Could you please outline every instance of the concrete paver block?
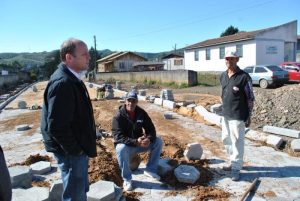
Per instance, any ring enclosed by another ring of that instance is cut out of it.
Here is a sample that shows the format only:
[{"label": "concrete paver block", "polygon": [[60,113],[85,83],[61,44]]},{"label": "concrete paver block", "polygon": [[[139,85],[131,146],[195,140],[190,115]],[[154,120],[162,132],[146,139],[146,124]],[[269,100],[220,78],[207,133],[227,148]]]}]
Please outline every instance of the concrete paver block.
[{"label": "concrete paver block", "polygon": [[33,92],[37,92],[38,91],[36,86],[32,86],[32,90]]},{"label": "concrete paver block", "polygon": [[9,170],[12,187],[14,188],[18,187],[27,188],[31,187],[32,178],[31,169],[27,166],[13,166],[15,167],[10,167]]},{"label": "concrete paver block", "polygon": [[49,189],[45,187],[31,187],[33,188],[25,189],[13,189],[12,198],[13,201],[50,201],[49,193]]},{"label": "concrete paver block", "polygon": [[283,139],[280,137],[272,135],[269,135],[267,139],[266,143],[277,148],[279,148],[283,142]]},{"label": "concrete paver block", "polygon": [[32,168],[32,173],[35,174],[44,174],[50,171],[51,171],[51,163],[47,161],[40,161],[31,165],[30,166],[31,170]]},{"label": "concrete paver block", "polygon": [[157,173],[161,176],[163,176],[167,174],[168,172],[173,171],[175,167],[170,165],[169,162],[172,159],[168,158],[165,158],[167,159],[160,159],[158,165],[157,169]]},{"label": "concrete paver block", "polygon": [[176,107],[176,103],[172,101],[168,100],[163,100],[163,106],[164,108],[173,109]]},{"label": "concrete paver block", "polygon": [[205,115],[203,116],[205,121],[209,122],[218,126],[221,127],[222,123],[221,124],[222,120],[222,117],[214,113],[206,112],[208,113],[203,114]]},{"label": "concrete paver block", "polygon": [[195,108],[195,109],[198,113],[199,115],[203,116],[209,112],[202,106],[200,105],[196,107]]},{"label": "concrete paver block", "polygon": [[296,152],[300,152],[300,139],[294,139],[293,141],[292,139],[291,145],[291,149]]},{"label": "concrete paver block", "polygon": [[21,109],[27,109],[27,103],[26,102],[21,100],[21,101],[18,102],[18,108]]},{"label": "concrete paver block", "polygon": [[200,160],[202,156],[203,152],[203,150],[200,144],[196,142],[197,143],[192,143],[188,144],[186,150],[184,151],[184,155],[187,160]]},{"label": "concrete paver block", "polygon": [[51,201],[61,201],[63,189],[63,182],[60,180],[56,180],[52,185],[50,189],[50,195]]},{"label": "concrete paver block", "polygon": [[172,114],[168,113],[165,113],[164,116],[165,119],[172,119]]},{"label": "concrete paver block", "polygon": [[188,109],[196,108],[198,106],[195,104],[190,104],[186,106]]},{"label": "concrete paver block", "polygon": [[19,131],[23,131],[31,129],[30,128],[28,124],[24,124],[16,126],[16,130]]},{"label": "concrete paver block", "polygon": [[138,95],[138,100],[141,101],[146,101],[147,100],[147,96],[144,96]]},{"label": "concrete paver block", "polygon": [[179,182],[189,183],[193,184],[194,183],[199,179],[200,175],[200,173],[195,167],[187,165],[179,165],[174,171],[174,173]]},{"label": "concrete paver block", "polygon": [[163,102],[164,101],[160,98],[155,98],[154,100],[154,104],[162,106]]},{"label": "concrete paver block", "polygon": [[296,138],[300,138],[300,131],[296,130],[295,130],[284,128],[277,127],[271,126],[266,125],[266,126],[263,127],[263,131],[266,132],[267,132],[280,135]]},{"label": "concrete paver block", "polygon": [[90,188],[89,192],[87,193],[88,201],[109,201],[114,199],[115,197],[115,189],[114,184],[113,182],[100,180],[100,181],[97,182],[91,185]]}]

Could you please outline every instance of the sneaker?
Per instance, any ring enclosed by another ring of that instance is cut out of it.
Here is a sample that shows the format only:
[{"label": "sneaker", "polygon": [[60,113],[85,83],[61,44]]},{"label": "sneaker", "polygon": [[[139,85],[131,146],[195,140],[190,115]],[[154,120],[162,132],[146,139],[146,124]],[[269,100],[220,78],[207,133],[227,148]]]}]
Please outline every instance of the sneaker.
[{"label": "sneaker", "polygon": [[144,173],[146,176],[153,178],[157,180],[160,180],[161,179],[159,175],[155,173],[148,171],[145,170]]},{"label": "sneaker", "polygon": [[240,176],[240,171],[238,170],[233,170],[232,173],[232,179],[231,177],[232,181],[238,181]]},{"label": "sneaker", "polygon": [[223,165],[222,170],[227,171],[231,171],[232,170],[232,166],[230,165],[226,165],[228,166],[224,166]]},{"label": "sneaker", "polygon": [[123,185],[124,191],[132,191],[133,190],[132,181],[130,180],[128,181],[124,181]]}]

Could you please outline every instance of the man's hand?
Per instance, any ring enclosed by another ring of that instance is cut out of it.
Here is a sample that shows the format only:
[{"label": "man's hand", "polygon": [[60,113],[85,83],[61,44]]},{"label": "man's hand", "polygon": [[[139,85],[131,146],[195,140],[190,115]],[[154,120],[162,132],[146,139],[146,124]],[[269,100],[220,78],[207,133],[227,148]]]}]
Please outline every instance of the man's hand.
[{"label": "man's hand", "polygon": [[143,136],[141,137],[139,137],[138,140],[138,145],[142,147],[148,147],[150,145],[150,141],[147,137]]},{"label": "man's hand", "polygon": [[251,124],[251,119],[249,117],[248,119],[245,123],[245,127],[248,128]]}]

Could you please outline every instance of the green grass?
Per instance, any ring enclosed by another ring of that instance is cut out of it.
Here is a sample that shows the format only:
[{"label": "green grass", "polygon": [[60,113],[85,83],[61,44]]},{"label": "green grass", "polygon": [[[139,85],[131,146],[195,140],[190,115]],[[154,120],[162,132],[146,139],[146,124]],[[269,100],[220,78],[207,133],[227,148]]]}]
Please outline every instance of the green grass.
[{"label": "green grass", "polygon": [[219,86],[220,84],[219,80],[220,76],[220,74],[208,73],[203,73],[199,72],[197,76],[198,76],[198,85],[209,86]]}]

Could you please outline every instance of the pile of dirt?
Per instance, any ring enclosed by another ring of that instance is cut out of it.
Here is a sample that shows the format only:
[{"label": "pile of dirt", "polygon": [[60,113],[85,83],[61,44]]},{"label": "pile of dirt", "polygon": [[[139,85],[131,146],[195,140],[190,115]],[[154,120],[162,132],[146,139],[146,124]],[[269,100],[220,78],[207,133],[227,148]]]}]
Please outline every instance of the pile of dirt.
[{"label": "pile of dirt", "polygon": [[255,97],[254,111],[252,118],[252,128],[260,130],[264,127],[263,126],[267,125],[298,130],[300,130],[300,122],[299,118],[300,112],[300,84],[290,85],[284,86],[280,88],[275,89],[261,90],[254,89]]},{"label": "pile of dirt", "polygon": [[46,187],[50,188],[51,186],[49,182],[47,181],[34,181],[36,180],[32,181],[31,185],[32,183],[32,186],[37,187]]},{"label": "pile of dirt", "polygon": [[15,166],[19,165],[24,166],[24,165],[26,166],[30,166],[30,165],[40,161],[46,161],[51,162],[52,158],[51,160],[51,157],[47,156],[48,155],[43,156],[39,154],[35,154],[37,155],[31,155],[24,161],[20,163],[11,164],[10,166]]}]

